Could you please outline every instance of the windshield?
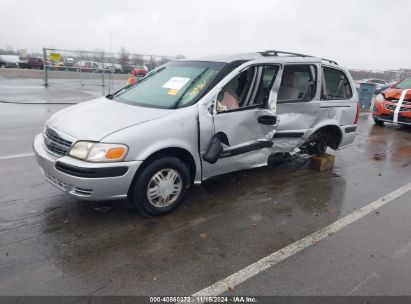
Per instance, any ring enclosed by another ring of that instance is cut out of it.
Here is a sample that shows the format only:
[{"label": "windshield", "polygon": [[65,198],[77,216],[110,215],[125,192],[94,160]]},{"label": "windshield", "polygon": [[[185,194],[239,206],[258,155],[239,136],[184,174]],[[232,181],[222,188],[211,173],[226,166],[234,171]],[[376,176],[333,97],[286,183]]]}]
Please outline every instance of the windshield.
[{"label": "windshield", "polygon": [[225,65],[225,63],[209,62],[196,62],[185,61],[181,62],[173,62],[165,65],[154,71],[149,75],[128,89],[121,91],[113,96],[113,100],[135,105],[160,108],[176,108],[188,105],[195,101],[197,97],[201,95]]},{"label": "windshield", "polygon": [[408,77],[406,78],[400,82],[395,85],[395,88],[404,89],[411,89],[411,77]]}]

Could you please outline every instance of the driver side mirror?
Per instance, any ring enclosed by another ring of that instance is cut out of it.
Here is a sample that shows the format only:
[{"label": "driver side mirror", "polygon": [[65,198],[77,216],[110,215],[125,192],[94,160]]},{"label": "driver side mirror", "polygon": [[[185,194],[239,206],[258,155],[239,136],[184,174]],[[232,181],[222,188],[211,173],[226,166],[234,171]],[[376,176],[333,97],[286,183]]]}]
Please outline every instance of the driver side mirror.
[{"label": "driver side mirror", "polygon": [[203,156],[203,160],[211,164],[215,164],[219,158],[223,151],[222,139],[218,136],[214,136],[210,141],[208,145],[207,149],[204,155]]}]

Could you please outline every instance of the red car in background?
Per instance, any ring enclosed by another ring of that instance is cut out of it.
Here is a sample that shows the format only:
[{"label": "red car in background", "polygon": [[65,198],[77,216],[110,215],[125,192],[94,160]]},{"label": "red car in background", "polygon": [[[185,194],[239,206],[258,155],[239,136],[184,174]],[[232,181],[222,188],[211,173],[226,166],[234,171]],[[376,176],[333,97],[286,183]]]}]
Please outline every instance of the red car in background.
[{"label": "red car in background", "polygon": [[146,76],[146,75],[148,72],[148,68],[145,66],[136,66],[135,68],[134,66],[133,72],[134,70],[134,75],[138,76],[142,76],[142,77]]},{"label": "red car in background", "polygon": [[[382,125],[386,122],[397,122],[398,124],[407,125],[411,126],[411,75],[398,82],[382,92],[376,96],[372,115],[374,120],[377,125]],[[397,121],[395,121],[397,106],[403,94],[405,94],[402,103],[398,109],[398,114]]]}]

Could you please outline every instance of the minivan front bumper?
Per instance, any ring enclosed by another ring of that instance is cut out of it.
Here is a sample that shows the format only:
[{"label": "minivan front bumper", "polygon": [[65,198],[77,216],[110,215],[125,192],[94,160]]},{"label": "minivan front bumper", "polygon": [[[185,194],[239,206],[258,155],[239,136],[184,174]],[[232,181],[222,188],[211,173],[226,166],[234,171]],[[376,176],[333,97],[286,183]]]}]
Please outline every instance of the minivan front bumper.
[{"label": "minivan front bumper", "polygon": [[33,147],[37,161],[46,180],[61,190],[71,195],[80,199],[93,201],[106,200],[123,199],[127,197],[128,191],[136,172],[143,161],[136,161],[112,163],[93,163],[80,160],[67,156],[57,157],[48,153],[44,145],[44,139],[43,134],[38,134],[34,140]]}]

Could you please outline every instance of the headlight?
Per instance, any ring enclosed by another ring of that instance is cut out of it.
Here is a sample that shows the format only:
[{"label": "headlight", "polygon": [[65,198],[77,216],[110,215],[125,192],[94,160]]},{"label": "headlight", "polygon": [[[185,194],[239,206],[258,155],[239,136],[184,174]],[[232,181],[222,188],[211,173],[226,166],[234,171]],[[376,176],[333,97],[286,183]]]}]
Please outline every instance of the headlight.
[{"label": "headlight", "polygon": [[378,94],[375,99],[375,101],[379,102],[383,102],[384,101],[384,97],[383,94]]},{"label": "headlight", "polygon": [[70,156],[83,160],[93,162],[113,162],[120,161],[124,160],[126,156],[129,148],[126,145],[118,144],[97,143],[84,141],[79,141],[72,147],[69,153]]}]

